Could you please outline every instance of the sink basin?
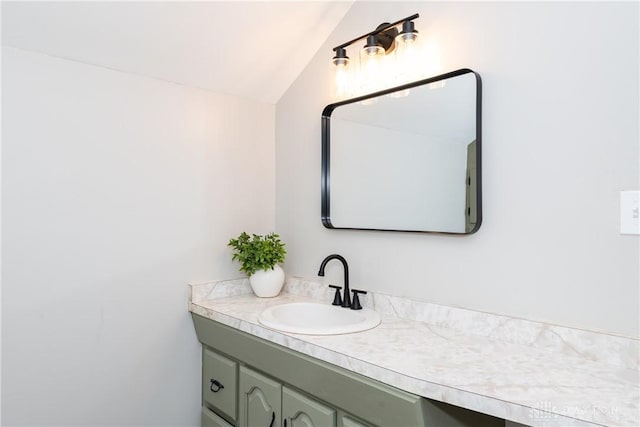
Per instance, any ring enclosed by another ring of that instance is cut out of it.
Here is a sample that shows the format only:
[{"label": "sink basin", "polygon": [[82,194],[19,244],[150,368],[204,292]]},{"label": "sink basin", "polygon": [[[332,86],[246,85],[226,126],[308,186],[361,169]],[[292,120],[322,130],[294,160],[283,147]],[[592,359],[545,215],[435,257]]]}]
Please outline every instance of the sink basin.
[{"label": "sink basin", "polygon": [[270,307],[264,310],[258,317],[258,321],[263,325],[272,329],[290,333],[316,335],[325,335],[344,334],[363,331],[373,328],[380,324],[381,319],[378,313],[369,309],[356,310],[325,304],[301,302],[302,303],[289,303]]}]

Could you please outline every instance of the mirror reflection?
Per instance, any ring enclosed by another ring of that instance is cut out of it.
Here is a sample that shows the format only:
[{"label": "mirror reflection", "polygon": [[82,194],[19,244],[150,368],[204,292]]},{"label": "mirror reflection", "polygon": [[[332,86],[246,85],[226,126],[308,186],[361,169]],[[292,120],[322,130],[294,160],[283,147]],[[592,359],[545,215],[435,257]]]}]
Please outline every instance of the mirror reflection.
[{"label": "mirror reflection", "polygon": [[331,228],[438,232],[444,233],[467,234],[475,232],[481,224],[480,176],[480,76],[470,70],[464,69],[383,92],[327,106],[323,114],[323,160],[322,217],[324,226]]}]

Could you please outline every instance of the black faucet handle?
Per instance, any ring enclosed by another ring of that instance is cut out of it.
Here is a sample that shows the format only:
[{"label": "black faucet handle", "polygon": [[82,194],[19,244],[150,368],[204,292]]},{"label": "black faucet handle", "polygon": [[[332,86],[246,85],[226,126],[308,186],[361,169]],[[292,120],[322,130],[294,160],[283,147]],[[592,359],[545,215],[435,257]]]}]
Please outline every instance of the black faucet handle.
[{"label": "black faucet handle", "polygon": [[366,293],[368,292],[354,289],[352,290],[353,294],[353,297],[351,305],[351,309],[354,310],[360,310],[363,308],[360,303],[358,294],[368,294]]},{"label": "black faucet handle", "polygon": [[334,299],[332,305],[338,306],[342,305],[342,299],[340,291],[342,288],[342,287],[334,285],[329,285],[330,288],[332,288],[336,289]]}]

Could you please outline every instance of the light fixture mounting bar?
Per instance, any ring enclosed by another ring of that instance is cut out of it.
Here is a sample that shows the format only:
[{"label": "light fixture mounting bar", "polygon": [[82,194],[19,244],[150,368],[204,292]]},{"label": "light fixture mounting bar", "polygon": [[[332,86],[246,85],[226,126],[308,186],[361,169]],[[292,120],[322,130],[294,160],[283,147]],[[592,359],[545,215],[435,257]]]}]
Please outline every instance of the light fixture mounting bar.
[{"label": "light fixture mounting bar", "polygon": [[340,45],[333,48],[333,51],[337,51],[339,49],[344,48],[350,45],[359,40],[364,39],[371,35],[376,35],[407,21],[411,21],[415,19],[419,18],[419,14],[415,14],[378,28],[375,30],[360,36]]}]

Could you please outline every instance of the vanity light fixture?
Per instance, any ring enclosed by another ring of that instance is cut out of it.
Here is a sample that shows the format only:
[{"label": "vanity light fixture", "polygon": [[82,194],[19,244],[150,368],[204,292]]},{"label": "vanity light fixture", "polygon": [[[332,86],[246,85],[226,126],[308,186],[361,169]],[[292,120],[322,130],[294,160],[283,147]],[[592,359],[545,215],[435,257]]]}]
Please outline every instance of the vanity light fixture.
[{"label": "vanity light fixture", "polygon": [[[353,95],[369,93],[408,82],[408,78],[412,73],[412,57],[416,55],[415,48],[418,32],[415,28],[414,20],[420,17],[418,13],[392,23],[382,23],[374,30],[333,48],[335,55],[332,60],[335,66],[334,97],[338,99],[343,99]],[[359,53],[359,66],[356,70],[347,53],[347,47],[366,38],[366,43]],[[397,29],[401,24],[401,32]]]}]

